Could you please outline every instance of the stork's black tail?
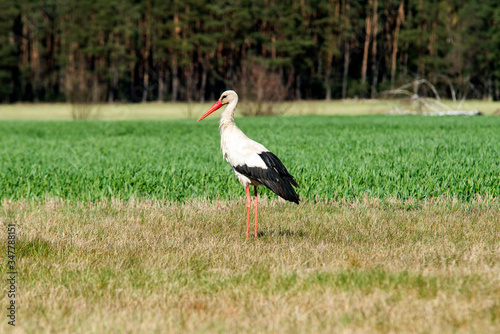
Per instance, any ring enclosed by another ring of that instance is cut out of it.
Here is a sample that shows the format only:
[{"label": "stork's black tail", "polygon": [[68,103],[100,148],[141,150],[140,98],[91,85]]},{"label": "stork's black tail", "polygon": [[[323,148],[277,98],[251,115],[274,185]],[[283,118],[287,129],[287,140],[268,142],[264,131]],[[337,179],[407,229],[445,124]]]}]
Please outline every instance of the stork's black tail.
[{"label": "stork's black tail", "polygon": [[288,172],[286,168],[276,155],[268,151],[259,153],[259,155],[267,166],[267,168],[263,168],[243,166],[239,166],[233,167],[236,171],[264,185],[276,194],[286,200],[299,204],[300,199],[293,186],[299,187],[293,176]]}]

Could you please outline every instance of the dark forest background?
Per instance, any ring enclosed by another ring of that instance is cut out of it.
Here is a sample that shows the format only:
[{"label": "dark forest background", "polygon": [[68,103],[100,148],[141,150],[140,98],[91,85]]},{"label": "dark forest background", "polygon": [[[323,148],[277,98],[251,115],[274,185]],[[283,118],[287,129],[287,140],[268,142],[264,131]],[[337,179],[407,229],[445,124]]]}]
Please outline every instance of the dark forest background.
[{"label": "dark forest background", "polygon": [[[441,97],[500,99],[500,8],[498,0],[311,0],[285,1],[261,0],[203,1],[199,0],[145,1],[117,0],[0,0],[0,102],[32,101],[37,102],[67,101],[79,102],[203,101],[216,99],[223,89],[233,88],[246,98],[286,100],[308,99],[373,98],[381,96],[388,90],[418,79],[426,79],[435,86]],[[425,86],[420,86],[419,95],[434,94]]]}]

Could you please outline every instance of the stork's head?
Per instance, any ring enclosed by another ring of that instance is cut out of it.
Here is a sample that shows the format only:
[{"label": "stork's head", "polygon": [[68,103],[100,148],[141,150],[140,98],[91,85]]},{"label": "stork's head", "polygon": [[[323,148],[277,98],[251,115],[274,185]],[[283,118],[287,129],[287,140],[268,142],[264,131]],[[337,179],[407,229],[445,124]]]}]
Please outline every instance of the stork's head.
[{"label": "stork's head", "polygon": [[237,93],[233,90],[228,90],[224,92],[223,92],[220,97],[218,101],[219,101],[223,104],[222,105],[228,104],[234,100],[237,100],[238,98],[238,97]]},{"label": "stork's head", "polygon": [[232,90],[228,90],[224,92],[223,92],[220,97],[218,101],[203,114],[197,121],[197,122],[203,119],[219,108],[234,101],[236,104],[238,100],[238,96],[236,92]]}]

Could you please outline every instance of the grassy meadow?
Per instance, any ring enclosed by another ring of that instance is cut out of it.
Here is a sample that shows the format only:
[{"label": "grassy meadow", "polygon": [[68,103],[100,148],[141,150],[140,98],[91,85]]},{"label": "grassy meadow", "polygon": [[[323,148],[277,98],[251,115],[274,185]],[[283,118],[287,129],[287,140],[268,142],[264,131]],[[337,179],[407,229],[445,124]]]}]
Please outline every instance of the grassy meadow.
[{"label": "grassy meadow", "polygon": [[499,267],[500,207],[498,202],[478,201],[467,203],[444,199],[405,202],[370,199],[350,202],[323,201],[317,204],[307,200],[299,206],[263,199],[261,206],[261,221],[258,238],[244,239],[244,200],[210,202],[195,200],[183,204],[151,201],[102,201],[90,203],[71,203],[63,200],[35,201],[3,201],[5,220],[16,222],[18,230],[19,284],[20,291],[18,321],[19,327],[27,332],[104,333],[144,332],[245,333],[420,332],[449,333],[453,332],[496,333],[500,327],[500,282]]},{"label": "grassy meadow", "polygon": [[[245,193],[220,154],[216,115],[197,124],[193,120],[207,107],[194,105],[189,116],[120,118],[72,122],[56,117],[7,117],[0,106],[0,222],[15,224],[18,279],[17,326],[11,329],[4,317],[0,332],[103,333],[145,332],[234,333],[384,333],[388,332],[437,333],[495,333],[500,332],[500,117],[434,117],[371,115],[331,115],[327,112],[295,113],[281,117],[237,118],[242,130],[278,155],[298,181],[301,205],[287,204],[268,191],[261,191],[258,238],[245,239]],[[1,294],[1,307],[8,305],[7,293]],[[7,228],[0,231],[0,239],[7,240]]]}]

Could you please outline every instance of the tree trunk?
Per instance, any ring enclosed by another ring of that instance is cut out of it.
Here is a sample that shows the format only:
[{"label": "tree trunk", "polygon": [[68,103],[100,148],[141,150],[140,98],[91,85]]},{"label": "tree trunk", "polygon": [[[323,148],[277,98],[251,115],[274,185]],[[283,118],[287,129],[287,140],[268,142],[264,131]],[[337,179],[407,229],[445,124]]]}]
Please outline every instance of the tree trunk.
[{"label": "tree trunk", "polygon": [[192,101],[193,92],[193,88],[195,84],[194,75],[194,67],[192,62],[190,62],[187,66],[185,70],[186,80],[186,97],[188,102],[191,103]]},{"label": "tree trunk", "polygon": [[151,2],[148,0],[144,5],[146,6],[145,10],[143,26],[144,32],[143,34],[144,38],[144,45],[141,53],[143,64],[143,89],[144,89],[142,97],[142,102],[146,102],[148,97],[149,87],[149,76],[151,69],[149,65],[151,46],[151,29],[150,22],[151,6]]},{"label": "tree trunk", "polygon": [[378,0],[374,0],[373,8],[372,29],[372,62],[371,66],[372,72],[371,98],[375,98],[377,84],[378,78],[378,73],[377,50],[377,43],[378,21]]},{"label": "tree trunk", "polygon": [[21,16],[20,14],[15,17],[12,31],[15,37],[14,42],[15,43],[14,54],[17,60],[15,64],[12,69],[12,86],[18,89],[11,89],[10,99],[10,103],[24,100],[23,97],[23,86],[21,82],[21,75],[20,66],[24,65],[21,63],[22,55],[23,49],[22,51],[23,40],[22,36],[23,32],[23,25]]},{"label": "tree trunk", "polygon": [[330,83],[331,67],[331,60],[333,56],[329,53],[327,53],[327,60],[325,73],[324,82],[326,92],[325,96],[325,100],[328,101],[332,100],[331,99],[331,87]]},{"label": "tree trunk", "polygon": [[178,67],[177,62],[177,57],[173,55],[172,62],[172,96],[171,100],[172,102],[176,102],[179,89]]},{"label": "tree trunk", "polygon": [[[365,35],[364,50],[362,62],[361,75],[361,84],[364,86],[366,82],[367,70],[368,57],[369,49],[370,39],[372,35],[371,18],[367,9],[365,24]],[[369,0],[368,4],[370,8],[371,7],[373,2]]]},{"label": "tree trunk", "polygon": [[149,76],[149,68],[147,64],[144,65],[143,84],[143,92],[141,102],[146,102],[147,100],[148,94]]},{"label": "tree trunk", "polygon": [[492,100],[495,101],[499,101],[500,99],[500,89],[498,79],[496,75],[494,73],[492,81],[492,92],[493,92],[492,96]]},{"label": "tree trunk", "polygon": [[[172,84],[172,94],[171,101],[176,103],[178,97],[179,89],[178,66],[177,51],[171,51],[172,57],[171,73],[172,77],[171,76]],[[181,30],[180,23],[180,19],[178,14],[174,14],[174,27],[175,25],[174,33],[174,37],[175,43],[180,43],[180,34]]]},{"label": "tree trunk", "polygon": [[200,97],[199,101],[202,103],[205,102],[206,89],[207,79],[208,69],[207,71],[208,65],[208,60],[206,56],[206,54],[203,58],[202,65],[201,81],[200,90]]},{"label": "tree trunk", "polygon": [[405,1],[401,0],[398,10],[398,14],[396,20],[396,25],[392,42],[391,68],[391,79],[390,86],[392,90],[394,87],[396,71],[396,62],[398,50],[398,44],[399,32],[401,24],[404,22],[404,2]]},{"label": "tree trunk", "polygon": [[110,83],[108,98],[108,103],[113,103],[115,99],[115,95],[118,89],[118,72],[115,66],[113,65],[111,70],[112,74],[111,85]]},{"label": "tree trunk", "polygon": [[164,101],[165,97],[166,86],[165,83],[165,73],[163,69],[163,66],[160,66],[158,73],[158,101],[160,102]]},{"label": "tree trunk", "polygon": [[343,67],[342,90],[342,99],[346,99],[347,97],[348,80],[350,61],[350,42],[352,38],[350,34],[351,30],[349,28],[351,27],[350,14],[350,5],[349,0],[344,0],[344,9],[343,13],[344,21],[344,28],[346,32],[344,36],[344,60]]},{"label": "tree trunk", "polygon": [[347,95],[348,78],[350,61],[350,44],[349,40],[345,40],[344,57],[344,65],[343,72],[342,93],[342,99],[346,99]]},{"label": "tree trunk", "polygon": [[295,92],[296,98],[297,100],[301,100],[301,77],[299,74],[297,77],[296,83],[296,87]]},{"label": "tree trunk", "polygon": [[29,37],[31,55],[30,57],[31,61],[30,63],[32,70],[33,75],[33,79],[32,83],[34,96],[34,102],[39,102],[40,84],[41,78],[40,67],[40,59],[39,46],[40,44],[34,35]]},{"label": "tree trunk", "polygon": [[94,69],[94,71],[92,73],[92,94],[91,101],[92,103],[96,103],[99,102],[100,96],[100,89],[99,84],[98,73],[96,69]]}]

